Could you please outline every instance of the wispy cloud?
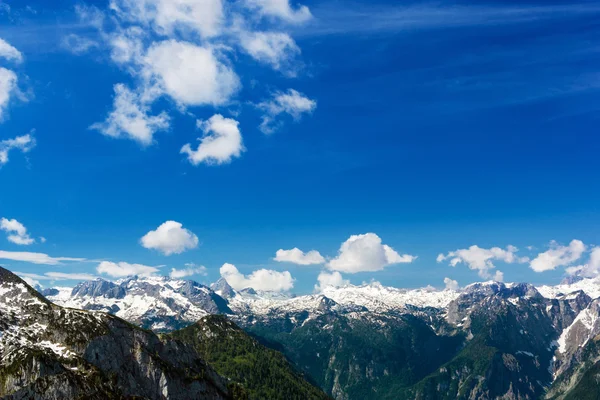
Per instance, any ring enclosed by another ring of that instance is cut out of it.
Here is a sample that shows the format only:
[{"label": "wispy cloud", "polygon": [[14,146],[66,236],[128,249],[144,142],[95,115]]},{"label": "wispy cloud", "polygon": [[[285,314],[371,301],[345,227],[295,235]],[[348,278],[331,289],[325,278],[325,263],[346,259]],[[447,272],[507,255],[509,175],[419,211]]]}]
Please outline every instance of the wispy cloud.
[{"label": "wispy cloud", "polygon": [[47,272],[43,274],[39,274],[22,272],[15,271],[15,274],[23,278],[28,278],[36,280],[48,280],[52,281],[65,280],[92,280],[98,277],[97,276],[85,273],[74,273],[52,272]]},{"label": "wispy cloud", "polygon": [[312,8],[313,12],[316,18],[310,26],[299,29],[296,35],[331,35],[351,33],[367,34],[430,29],[439,29],[459,27],[524,23],[543,20],[560,19],[579,16],[600,14],[600,6],[596,4],[577,4],[537,6],[478,5],[474,6],[433,4],[426,5],[390,6],[389,5],[330,2]]},{"label": "wispy cloud", "polygon": [[15,252],[0,250],[0,259],[27,262],[37,264],[52,265],[56,265],[60,264],[64,261],[68,261],[79,262],[86,261],[85,258],[61,257],[53,257],[43,253],[25,252]]}]

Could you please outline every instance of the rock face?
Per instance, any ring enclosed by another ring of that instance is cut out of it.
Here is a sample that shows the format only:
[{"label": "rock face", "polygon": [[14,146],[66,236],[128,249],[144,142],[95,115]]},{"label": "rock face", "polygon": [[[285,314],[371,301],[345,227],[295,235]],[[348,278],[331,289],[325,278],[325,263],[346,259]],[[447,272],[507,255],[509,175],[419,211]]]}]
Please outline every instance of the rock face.
[{"label": "rock face", "polygon": [[557,377],[546,396],[547,399],[588,400],[599,399],[600,371],[600,336],[595,336],[588,341],[583,347],[576,350],[561,367],[562,372]]},{"label": "rock face", "polygon": [[104,311],[118,316],[144,328],[159,332],[165,332],[175,330],[193,323],[202,317],[209,314],[227,314],[231,313],[226,300],[209,288],[194,281],[170,279],[166,277],[151,277],[147,278],[134,276],[115,283],[100,279],[80,283],[72,289],[66,288],[47,289],[44,294],[50,301],[63,306],[87,310]]},{"label": "rock face", "polygon": [[51,303],[19,278],[7,270],[0,268],[0,397],[4,399],[69,399],[73,398],[100,399],[135,397],[147,399],[226,399],[231,398],[225,381],[211,369],[193,348],[176,341],[158,338],[154,333],[140,329],[116,317],[103,313],[66,309]]}]

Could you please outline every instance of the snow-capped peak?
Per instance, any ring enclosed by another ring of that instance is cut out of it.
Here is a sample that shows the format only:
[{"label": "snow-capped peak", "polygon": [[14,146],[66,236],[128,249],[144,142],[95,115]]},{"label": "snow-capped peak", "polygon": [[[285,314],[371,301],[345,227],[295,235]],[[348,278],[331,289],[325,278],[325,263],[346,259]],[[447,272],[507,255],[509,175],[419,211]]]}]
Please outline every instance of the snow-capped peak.
[{"label": "snow-capped peak", "polygon": [[231,313],[226,301],[215,293],[209,288],[194,281],[188,280],[172,279],[168,277],[153,276],[147,277],[133,276],[114,282],[101,279],[82,282],[75,286],[67,296],[68,289],[58,288],[54,291],[46,291],[48,299],[60,305],[79,309],[105,311],[142,326],[156,330],[171,330],[194,322],[208,314]]}]

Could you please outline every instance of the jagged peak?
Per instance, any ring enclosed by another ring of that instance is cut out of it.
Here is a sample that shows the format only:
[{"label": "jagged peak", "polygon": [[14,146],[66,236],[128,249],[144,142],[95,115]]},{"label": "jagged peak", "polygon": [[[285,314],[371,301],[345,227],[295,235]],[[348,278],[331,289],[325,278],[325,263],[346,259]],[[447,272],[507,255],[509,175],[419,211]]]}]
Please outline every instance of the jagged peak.
[{"label": "jagged peak", "polygon": [[219,278],[218,280],[210,285],[210,289],[222,297],[228,299],[234,297],[237,293],[230,285],[225,278]]}]

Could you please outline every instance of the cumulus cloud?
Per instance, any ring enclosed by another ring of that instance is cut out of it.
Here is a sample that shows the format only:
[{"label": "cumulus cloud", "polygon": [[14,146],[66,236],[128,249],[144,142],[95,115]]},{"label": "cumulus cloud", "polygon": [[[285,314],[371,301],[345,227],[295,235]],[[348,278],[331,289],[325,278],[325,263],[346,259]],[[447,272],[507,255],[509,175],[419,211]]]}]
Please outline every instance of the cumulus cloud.
[{"label": "cumulus cloud", "polygon": [[177,32],[185,34],[192,33],[204,37],[211,37],[220,33],[224,17],[223,0],[112,0],[110,4],[111,9],[122,19],[129,22],[136,22],[145,26],[149,26],[157,33],[162,36],[170,36]]},{"label": "cumulus cloud", "polygon": [[216,106],[226,104],[232,95],[236,93],[240,87],[240,80],[231,67],[220,60],[214,49],[195,45],[191,43],[172,40],[166,40],[152,45],[149,49],[145,58],[146,70],[154,76],[163,90],[180,105],[211,105]]},{"label": "cumulus cloud", "polygon": [[342,244],[338,252],[338,256],[328,262],[327,267],[331,270],[349,273],[353,273],[369,271],[378,271],[382,270],[387,266],[400,263],[410,263],[416,259],[416,257],[408,254],[401,255],[388,245],[382,244],[381,238],[373,232],[359,235],[353,235]]},{"label": "cumulus cloud", "polygon": [[287,114],[293,117],[297,122],[303,114],[309,114],[313,112],[317,105],[316,101],[310,99],[301,93],[293,89],[288,89],[288,92],[278,92],[274,94],[272,99],[258,104],[257,107],[265,112],[262,118],[261,124],[259,128],[263,133],[268,134],[275,132],[281,126],[281,122],[276,119],[282,114]]},{"label": "cumulus cloud", "polygon": [[503,282],[504,280],[504,273],[498,270],[497,270],[494,275],[493,280],[497,282]]},{"label": "cumulus cloud", "polygon": [[7,239],[11,242],[20,245],[29,245],[35,243],[34,239],[30,237],[25,226],[21,223],[15,219],[0,218],[0,229],[8,233]]},{"label": "cumulus cloud", "polygon": [[18,92],[17,83],[17,75],[11,70],[1,67],[0,68],[0,121],[4,120],[6,116],[5,112],[11,98],[14,93]]},{"label": "cumulus cloud", "polygon": [[1,57],[7,60],[12,61],[19,63],[23,61],[23,57],[21,52],[4,40],[0,38],[0,57]]},{"label": "cumulus cloud", "polygon": [[[96,46],[110,52],[110,59],[133,78],[131,89],[116,85],[114,105],[104,122],[93,124],[92,128],[108,136],[129,138],[146,145],[153,143],[153,133],[169,128],[169,114],[152,108],[174,103],[177,111],[186,116],[193,116],[191,107],[208,106],[215,108],[233,104],[249,104],[265,111],[261,129],[265,132],[273,132],[282,124],[278,117],[287,114],[296,120],[315,109],[317,103],[296,91],[276,92],[274,98],[259,104],[236,101],[242,85],[234,67],[237,63],[245,61],[248,57],[238,57],[239,53],[245,53],[257,61],[289,76],[295,76],[303,65],[298,59],[302,52],[290,34],[293,28],[290,24],[300,23],[312,18],[309,9],[303,5],[293,5],[287,0],[243,0],[237,3],[221,0],[110,0],[109,9],[103,11],[93,6],[75,6],[81,22],[97,29],[97,38],[82,37],[71,34],[65,38],[64,46],[77,54]],[[205,137],[198,150],[194,151],[189,143],[181,149],[193,163],[224,164],[244,151],[236,120],[236,129],[230,129],[228,134],[213,133]]]},{"label": "cumulus cloud", "polygon": [[228,118],[224,118],[221,114],[217,114],[205,121],[198,121],[196,126],[203,131],[204,135],[200,140],[200,143],[196,150],[192,149],[191,144],[186,144],[182,147],[180,152],[187,155],[189,160],[193,165],[197,165],[201,163],[212,164],[223,164],[231,162],[234,157],[239,157],[244,150],[242,136],[238,126],[238,121]]},{"label": "cumulus cloud", "polygon": [[542,272],[555,269],[561,266],[567,266],[580,259],[583,254],[586,250],[586,247],[582,241],[578,240],[572,240],[568,246],[559,245],[555,240],[550,243],[550,249],[537,255],[530,263],[530,268],[536,272]]},{"label": "cumulus cloud", "polygon": [[206,267],[202,266],[197,266],[193,264],[185,264],[189,268],[181,269],[172,268],[169,276],[174,279],[179,279],[197,274],[200,275],[207,275],[207,271]]},{"label": "cumulus cloud", "polygon": [[27,262],[37,264],[53,265],[57,265],[64,261],[72,261],[77,262],[86,261],[86,258],[60,257],[52,257],[48,255],[43,253],[23,252],[13,252],[0,250],[0,259],[5,259],[9,260]]},{"label": "cumulus cloud", "polygon": [[[489,249],[481,248],[475,244],[466,249],[460,249],[450,252],[445,255],[440,253],[437,257],[437,262],[442,262],[449,259],[450,265],[454,267],[460,263],[465,263],[471,270],[477,270],[480,277],[487,279],[491,277],[490,270],[496,268],[492,261],[501,261],[507,263],[525,263],[530,260],[526,257],[518,257],[515,253],[519,250],[514,246],[510,245],[505,249],[497,247],[493,247]],[[503,278],[500,274],[493,278],[498,278]]]},{"label": "cumulus cloud", "polygon": [[594,247],[591,251],[589,260],[587,264],[566,268],[567,274],[571,275],[575,275],[587,278],[592,278],[596,277],[600,275],[600,247]]},{"label": "cumulus cloud", "polygon": [[169,128],[169,117],[164,111],[158,115],[149,115],[150,109],[149,105],[143,102],[139,95],[133,92],[122,84],[116,84],[114,87],[115,94],[113,104],[113,109],[104,122],[92,124],[90,128],[98,131],[107,136],[115,138],[126,138],[134,140],[143,145],[147,146],[153,143],[153,136],[155,132]]},{"label": "cumulus cloud", "polygon": [[444,280],[445,288],[449,290],[455,290],[455,291],[459,289],[459,285],[457,281],[452,279],[448,277],[445,277]]},{"label": "cumulus cloud", "polygon": [[158,250],[167,256],[173,254],[179,254],[187,250],[192,249],[197,247],[199,242],[198,238],[194,233],[187,229],[183,228],[181,223],[174,221],[167,221],[162,224],[154,231],[150,231],[140,239],[142,246],[146,248]]},{"label": "cumulus cloud", "polygon": [[[140,28],[134,26],[117,32],[107,36],[111,52],[110,56],[113,61],[119,65],[126,65],[131,62],[138,68],[143,64],[144,48],[143,39],[145,35],[144,31]],[[129,71],[135,75],[137,69],[133,68]]]},{"label": "cumulus cloud", "polygon": [[120,262],[116,263],[107,261],[102,261],[97,267],[96,269],[99,274],[105,274],[115,278],[119,278],[136,275],[141,276],[150,276],[159,272],[158,267],[148,266],[140,264],[132,264],[125,262]]},{"label": "cumulus cloud", "polygon": [[295,57],[301,53],[300,49],[290,35],[280,32],[249,32],[241,35],[240,43],[243,49],[253,58],[261,63],[269,65],[276,70],[285,70],[288,75],[293,76],[295,72],[291,65]]},{"label": "cumulus cloud", "polygon": [[[34,140],[32,133],[21,136],[18,136],[14,138],[0,141],[0,167],[5,164],[9,162],[9,153],[13,150],[19,150],[23,153],[27,153],[36,146],[35,138]],[[1,104],[0,109],[1,111]]]},{"label": "cumulus cloud", "polygon": [[258,11],[261,16],[276,18],[287,22],[297,24],[303,23],[311,19],[312,15],[308,7],[300,5],[295,8],[291,5],[289,0],[245,0],[246,6],[257,11]]},{"label": "cumulus cloud", "polygon": [[254,271],[249,275],[245,276],[232,264],[226,263],[220,268],[220,274],[234,289],[239,290],[246,288],[252,288],[256,290],[271,291],[279,292],[283,291],[287,291],[293,288],[294,284],[294,280],[288,271],[281,272],[272,270],[262,269]]},{"label": "cumulus cloud", "polygon": [[[18,79],[15,72],[6,68],[0,67],[0,122],[6,118],[5,112],[11,98],[14,94],[21,95],[21,98],[24,98],[18,89],[17,83]],[[0,38],[0,57],[18,64],[24,60],[21,52],[4,40]],[[2,164],[1,153],[0,154],[0,165]],[[3,150],[0,146],[0,152]]]},{"label": "cumulus cloud", "polygon": [[305,253],[298,248],[294,248],[289,250],[285,250],[281,249],[277,250],[274,260],[280,262],[287,262],[296,264],[301,265],[306,265],[323,264],[325,261],[324,257],[316,250],[312,250]]},{"label": "cumulus cloud", "polygon": [[315,292],[321,292],[327,287],[342,287],[350,284],[349,280],[344,279],[340,273],[336,271],[329,273],[325,271],[322,271],[317,278],[318,283],[315,286]]}]

